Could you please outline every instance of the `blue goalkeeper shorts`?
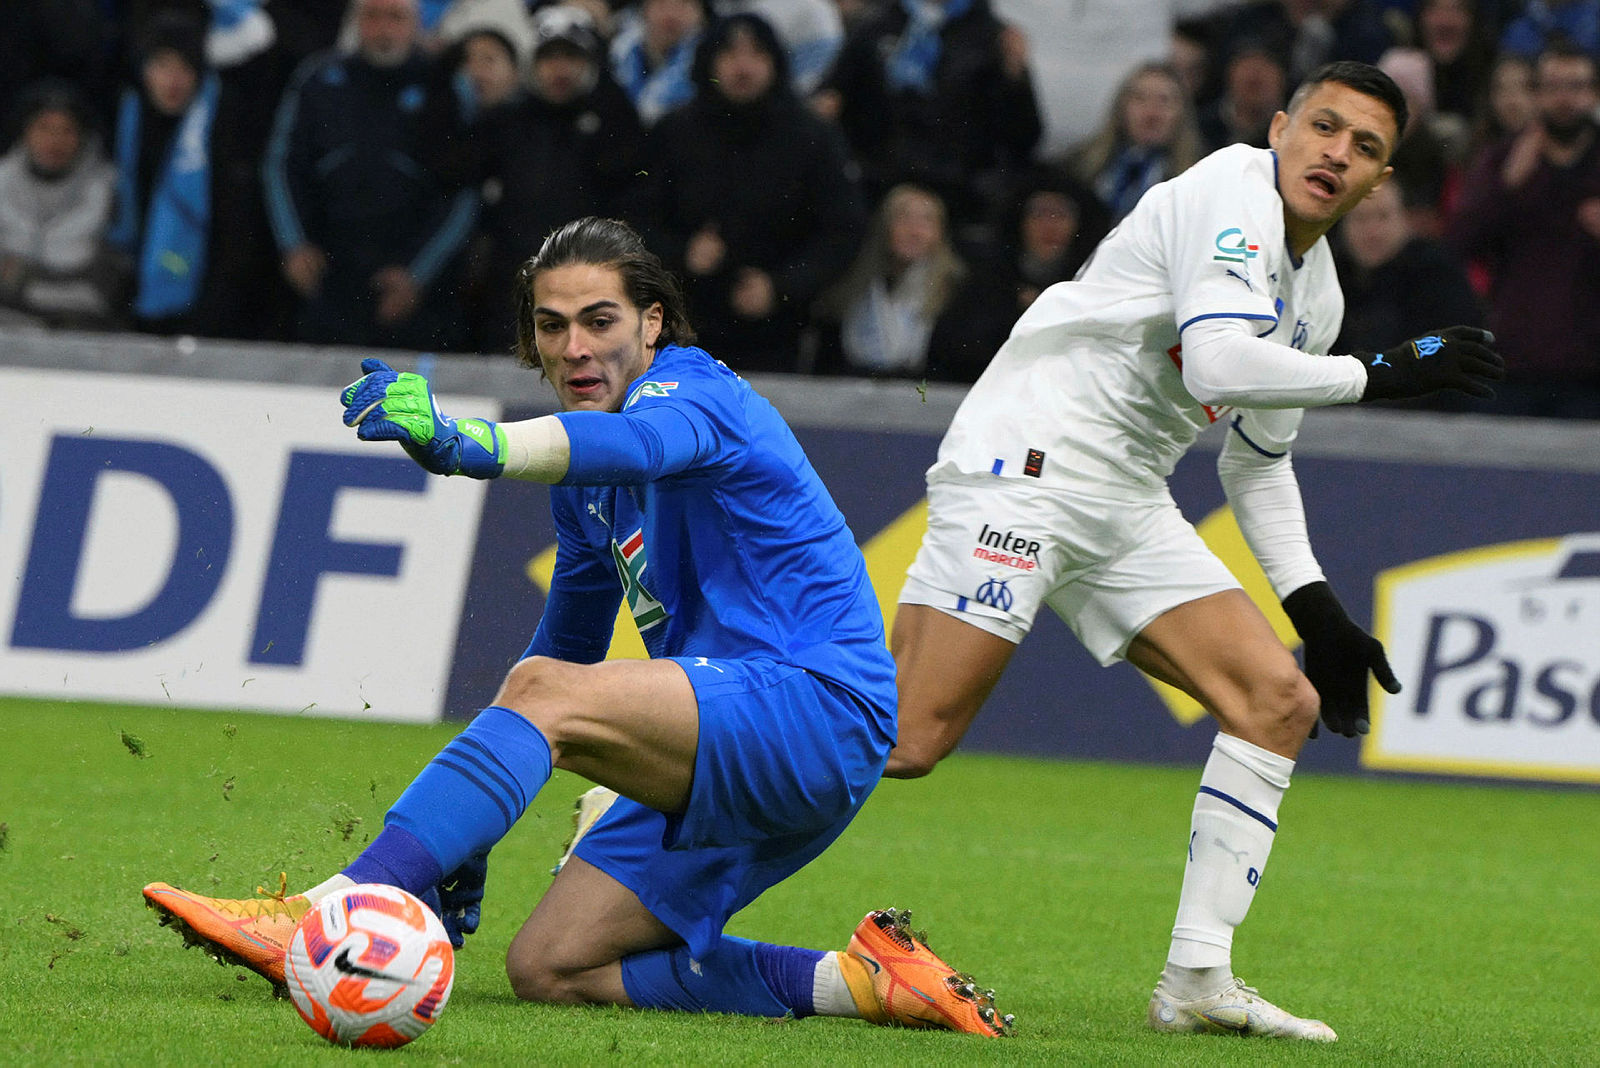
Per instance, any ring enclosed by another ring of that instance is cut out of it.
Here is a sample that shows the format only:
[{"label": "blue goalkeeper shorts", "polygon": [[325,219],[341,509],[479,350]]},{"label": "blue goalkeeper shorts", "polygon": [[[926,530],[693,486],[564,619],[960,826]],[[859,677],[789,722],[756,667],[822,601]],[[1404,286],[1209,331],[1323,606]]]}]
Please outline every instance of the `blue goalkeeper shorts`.
[{"label": "blue goalkeeper shorts", "polygon": [[655,917],[681,936],[697,956],[711,952],[729,918],[766,890],[797,871],[831,844],[852,820],[880,778],[893,742],[879,726],[881,715],[848,690],[794,666],[773,661],[678,657],[694,688],[699,708],[699,737],[693,782],[685,813],[671,816],[621,797],[579,842],[574,854],[608,874],[632,891]]}]

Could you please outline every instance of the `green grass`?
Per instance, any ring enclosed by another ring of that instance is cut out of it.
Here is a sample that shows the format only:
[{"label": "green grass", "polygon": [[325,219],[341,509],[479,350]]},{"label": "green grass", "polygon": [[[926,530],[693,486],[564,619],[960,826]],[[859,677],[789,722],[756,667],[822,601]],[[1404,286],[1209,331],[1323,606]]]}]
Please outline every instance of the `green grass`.
[{"label": "green grass", "polygon": [[874,1028],[854,1021],[781,1022],[523,1005],[512,999],[502,971],[503,947],[545,887],[581,782],[559,774],[493,857],[483,927],[459,956],[455,989],[439,1026],[411,1047],[392,1053],[351,1052],[324,1045],[256,976],[217,966],[157,926],[138,889],[154,879],[237,897],[283,871],[298,889],[341,867],[380,826],[385,806],[454,729],[289,719],[250,714],[0,700],[0,1059],[7,1063],[338,1064],[365,1057],[462,1064],[1176,1064],[1181,1063],[1582,1064],[1597,1058],[1600,909],[1595,908],[1600,793],[1299,776],[1288,797],[1272,862],[1234,956],[1243,977],[1292,1009],[1327,1019],[1342,1035],[1332,1048],[1151,1034],[1142,1027],[1144,1004],[1166,951],[1197,771],[958,755],[925,781],[883,784],[852,829],[823,857],[733,920],[731,934],[835,948],[869,907],[911,906],[943,956],[997,988],[1000,1007],[1019,1016],[1018,1037],[1005,1042]]}]

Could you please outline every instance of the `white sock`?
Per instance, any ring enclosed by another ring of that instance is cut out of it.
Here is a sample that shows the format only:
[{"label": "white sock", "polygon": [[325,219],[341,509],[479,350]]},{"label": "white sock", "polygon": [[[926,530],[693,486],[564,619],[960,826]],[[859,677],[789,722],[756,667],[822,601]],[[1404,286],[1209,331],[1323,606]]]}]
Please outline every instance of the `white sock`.
[{"label": "white sock", "polygon": [[341,873],[336,874],[325,881],[303,892],[303,896],[314,904],[328,895],[357,884],[349,877]]},{"label": "white sock", "polygon": [[1288,785],[1295,761],[1232,736],[1219,733],[1207,762],[1193,811],[1187,864],[1168,960],[1175,968],[1202,972],[1172,976],[1183,985],[1213,986],[1205,993],[1217,993],[1231,977],[1231,947],[1234,929],[1245,919],[1270,852],[1276,829],[1279,804]]},{"label": "white sock", "polygon": [[860,1013],[845,981],[839,963],[838,952],[826,952],[817,964],[814,974],[813,1003],[815,1014],[819,1016],[858,1018]]}]

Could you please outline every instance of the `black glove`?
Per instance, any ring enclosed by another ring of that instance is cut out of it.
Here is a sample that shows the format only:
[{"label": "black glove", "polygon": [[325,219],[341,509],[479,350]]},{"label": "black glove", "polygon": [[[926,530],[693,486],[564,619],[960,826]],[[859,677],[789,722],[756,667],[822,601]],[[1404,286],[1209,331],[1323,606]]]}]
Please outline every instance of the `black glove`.
[{"label": "black glove", "polygon": [[1361,401],[1418,397],[1441,390],[1452,389],[1483,398],[1493,398],[1494,392],[1488,383],[1504,379],[1504,359],[1490,347],[1495,338],[1488,331],[1466,326],[1453,326],[1437,333],[1413,339],[1381,353],[1357,352],[1351,355],[1367,368],[1368,380]]},{"label": "black glove", "polygon": [[448,933],[453,947],[461,949],[466,935],[476,932],[479,926],[481,902],[484,896],[487,870],[487,853],[470,857],[444,879],[438,888],[438,906],[436,910]]},{"label": "black glove", "polygon": [[1351,621],[1327,582],[1318,581],[1299,588],[1282,600],[1283,608],[1303,641],[1305,673],[1321,698],[1321,719],[1332,732],[1351,738],[1369,733],[1367,674],[1369,670],[1387,692],[1397,694],[1401,688],[1388,663],[1382,643]]}]

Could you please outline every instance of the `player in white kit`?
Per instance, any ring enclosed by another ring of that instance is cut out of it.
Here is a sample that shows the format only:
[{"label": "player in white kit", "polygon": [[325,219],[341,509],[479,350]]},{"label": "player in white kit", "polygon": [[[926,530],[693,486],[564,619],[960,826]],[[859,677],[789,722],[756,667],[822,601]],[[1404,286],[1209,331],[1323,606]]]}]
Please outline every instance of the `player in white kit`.
[{"label": "player in white kit", "polygon": [[[1420,395],[1447,387],[1486,397],[1503,368],[1484,331],[1457,326],[1376,354],[1327,355],[1340,327],[1344,304],[1324,233],[1383,180],[1407,111],[1396,84],[1373,66],[1342,61],[1315,72],[1271,123],[1271,151],[1232,145],[1148,192],[1073,281],[1052,286],[1030,307],[959,409],[929,472],[929,530],[900,598],[891,644],[898,666],[900,734],[887,775],[924,775],[959,742],[1043,603],[1058,613],[1103,664],[1122,659],[1198,698],[1220,725],[1194,807],[1186,870],[1168,961],[1149,1003],[1149,1024],[1162,1031],[1220,1031],[1334,1041],[1332,1028],[1275,1007],[1233,976],[1232,933],[1246,914],[1272,844],[1279,805],[1300,749],[1320,717],[1331,731],[1351,737],[1367,731],[1367,672],[1393,693],[1399,689],[1379,642],[1347,618],[1312,554],[1289,452],[1305,407]],[[1228,426],[1217,469],[1240,526],[1305,644],[1305,674],[1225,566],[1209,551],[1171,499],[1165,480],[1184,451],[1214,421]]]}]

